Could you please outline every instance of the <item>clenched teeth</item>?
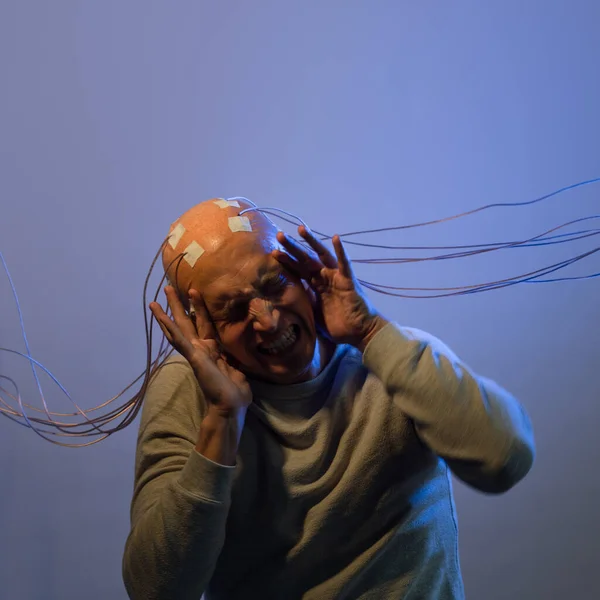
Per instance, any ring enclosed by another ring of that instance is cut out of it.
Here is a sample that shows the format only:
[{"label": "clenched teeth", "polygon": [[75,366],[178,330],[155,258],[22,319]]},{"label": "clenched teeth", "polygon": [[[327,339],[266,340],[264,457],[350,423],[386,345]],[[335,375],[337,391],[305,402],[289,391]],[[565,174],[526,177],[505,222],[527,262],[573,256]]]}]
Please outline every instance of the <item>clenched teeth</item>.
[{"label": "clenched teeth", "polygon": [[296,332],[293,326],[290,326],[278,339],[267,344],[262,344],[260,347],[261,351],[271,355],[274,355],[288,348],[295,342],[297,337]]}]

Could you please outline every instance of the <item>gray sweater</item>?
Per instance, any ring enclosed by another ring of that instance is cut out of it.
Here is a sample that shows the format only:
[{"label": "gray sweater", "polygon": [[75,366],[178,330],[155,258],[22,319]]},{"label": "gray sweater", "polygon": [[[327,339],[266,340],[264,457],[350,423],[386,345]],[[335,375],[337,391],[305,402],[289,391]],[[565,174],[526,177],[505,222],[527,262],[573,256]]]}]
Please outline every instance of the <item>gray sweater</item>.
[{"label": "gray sweater", "polygon": [[132,524],[124,555],[124,582],[132,600],[199,600],[204,591],[208,600],[355,600],[457,600],[464,597],[457,550],[457,527],[449,471],[476,489],[490,493],[503,493],[525,476],[533,463],[534,445],[530,421],[517,401],[495,383],[476,375],[437,339],[423,332],[389,324],[374,337],[363,354],[351,347],[339,346],[329,364],[314,381],[287,386],[252,382],[254,399],[246,418],[235,468],[219,465],[198,454],[194,448],[206,403],[190,366],[181,357],[169,361],[154,378],[146,397],[140,425],[131,516]]}]

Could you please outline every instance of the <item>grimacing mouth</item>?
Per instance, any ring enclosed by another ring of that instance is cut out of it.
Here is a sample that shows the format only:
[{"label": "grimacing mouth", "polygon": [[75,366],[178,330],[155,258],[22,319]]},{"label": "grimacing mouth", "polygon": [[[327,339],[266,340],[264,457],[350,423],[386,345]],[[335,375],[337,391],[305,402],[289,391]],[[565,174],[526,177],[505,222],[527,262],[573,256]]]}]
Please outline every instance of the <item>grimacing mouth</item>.
[{"label": "grimacing mouth", "polygon": [[257,349],[260,353],[266,356],[275,356],[289,349],[295,345],[301,333],[300,327],[296,324],[291,324],[278,334],[278,336],[269,342],[263,342],[258,344]]}]

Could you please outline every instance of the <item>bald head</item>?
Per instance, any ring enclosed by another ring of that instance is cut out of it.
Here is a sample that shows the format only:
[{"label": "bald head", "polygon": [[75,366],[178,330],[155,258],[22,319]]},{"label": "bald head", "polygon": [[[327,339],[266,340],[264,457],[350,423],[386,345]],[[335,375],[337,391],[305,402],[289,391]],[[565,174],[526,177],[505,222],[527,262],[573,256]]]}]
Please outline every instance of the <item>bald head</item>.
[{"label": "bald head", "polygon": [[284,250],[277,239],[278,228],[264,215],[256,209],[240,215],[245,209],[253,207],[247,202],[212,199],[193,207],[173,223],[162,256],[165,271],[185,306],[189,307],[189,291],[196,288],[201,294],[221,347],[229,363],[248,376],[276,383],[285,384],[308,380],[318,373],[332,350],[318,337],[312,299],[299,275],[282,264],[280,255],[273,255],[273,249]]},{"label": "bald head", "polygon": [[211,199],[195,206],[185,213],[171,225],[168,241],[162,253],[163,266],[171,284],[175,286],[182,298],[186,298],[191,288],[202,289],[223,271],[224,266],[235,270],[238,262],[253,254],[265,254],[280,246],[275,236],[278,230],[271,220],[257,210],[240,215],[241,211],[252,206],[245,201],[228,201],[221,199]]}]

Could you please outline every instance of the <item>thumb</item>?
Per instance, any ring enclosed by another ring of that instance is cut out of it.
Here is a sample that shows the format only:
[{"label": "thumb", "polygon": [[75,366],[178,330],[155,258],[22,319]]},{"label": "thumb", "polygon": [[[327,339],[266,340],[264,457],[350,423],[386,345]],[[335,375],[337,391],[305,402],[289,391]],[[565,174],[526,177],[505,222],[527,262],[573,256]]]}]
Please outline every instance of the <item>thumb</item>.
[{"label": "thumb", "polygon": [[303,280],[304,286],[312,307],[315,320],[315,325],[318,333],[327,338],[331,339],[326,327],[323,312],[321,298],[310,285]]}]

